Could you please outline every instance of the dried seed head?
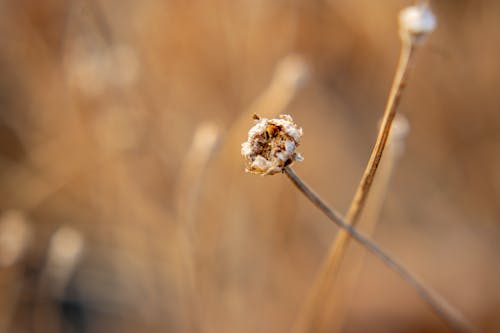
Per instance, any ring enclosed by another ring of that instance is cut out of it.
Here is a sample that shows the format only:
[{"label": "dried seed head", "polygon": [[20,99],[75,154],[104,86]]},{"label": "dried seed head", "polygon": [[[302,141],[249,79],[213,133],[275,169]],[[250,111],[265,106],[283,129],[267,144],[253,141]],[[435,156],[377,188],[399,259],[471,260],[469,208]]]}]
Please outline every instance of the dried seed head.
[{"label": "dried seed head", "polygon": [[245,159],[246,163],[246,171],[251,173],[263,175],[270,175],[282,172],[283,168],[291,164],[295,161],[302,161],[303,159],[300,153],[296,152],[296,148],[300,143],[300,138],[303,134],[302,129],[295,124],[291,116],[287,115],[282,115],[277,119],[270,119],[255,117],[256,123],[249,131],[247,141],[242,144],[241,153]]},{"label": "dried seed head", "polygon": [[402,10],[399,15],[399,24],[400,36],[403,42],[417,43],[418,44],[423,42],[426,36],[434,30],[436,26],[436,19],[428,5],[426,3],[408,7]]}]

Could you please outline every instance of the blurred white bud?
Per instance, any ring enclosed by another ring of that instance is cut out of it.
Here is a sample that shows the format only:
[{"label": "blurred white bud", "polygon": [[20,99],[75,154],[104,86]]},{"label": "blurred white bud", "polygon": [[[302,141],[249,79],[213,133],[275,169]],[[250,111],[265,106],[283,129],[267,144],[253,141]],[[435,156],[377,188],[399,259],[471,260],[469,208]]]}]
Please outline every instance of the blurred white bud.
[{"label": "blurred white bud", "polygon": [[308,79],[310,74],[310,70],[308,65],[304,58],[299,55],[295,54],[289,54],[278,63],[276,70],[274,79],[284,85],[289,86],[296,88],[301,88]]},{"label": "blurred white bud", "polygon": [[287,115],[282,115],[277,119],[270,119],[255,117],[257,122],[249,131],[247,141],[242,144],[241,153],[246,162],[246,171],[251,173],[263,175],[270,175],[282,172],[283,168],[291,164],[295,161],[303,161],[301,154],[295,151],[300,142],[300,138],[303,133],[302,129],[295,124],[291,116]]},{"label": "blurred white bud", "polygon": [[60,296],[76,268],[80,260],[84,250],[85,242],[83,235],[78,231],[68,226],[63,226],[56,231],[51,238],[47,256],[47,262],[44,273],[45,278],[49,279],[51,285],[51,289],[54,296]]},{"label": "blurred white bud", "polygon": [[84,243],[83,237],[81,233],[70,227],[62,227],[55,232],[51,239],[48,256],[50,263],[57,267],[61,267],[70,265],[78,259],[83,249]]},{"label": "blurred white bud", "polygon": [[427,4],[416,5],[408,7],[402,10],[399,15],[399,26],[400,36],[403,42],[420,43],[424,41],[425,37],[435,29],[437,24],[435,16]]},{"label": "blurred white bud", "polygon": [[405,116],[401,114],[397,114],[393,122],[389,138],[391,148],[395,152],[396,156],[400,156],[404,152],[406,139],[410,132],[410,125],[409,121]]},{"label": "blurred white bud", "polygon": [[219,136],[219,130],[216,124],[211,122],[207,122],[199,125],[194,135],[192,146],[192,150],[196,152],[210,152],[215,145]]},{"label": "blurred white bud", "polygon": [[72,44],[67,56],[65,65],[69,83],[77,88],[82,93],[88,97],[95,98],[100,96],[106,92],[106,89],[113,88],[119,88],[124,89],[129,88],[138,80],[141,65],[135,49],[128,45],[119,44],[104,48],[99,48],[95,49],[88,46],[83,39],[76,39]]},{"label": "blurred white bud", "polygon": [[25,216],[22,212],[14,210],[9,210],[2,214],[0,218],[0,267],[7,267],[15,263],[24,253],[30,241],[32,231]]}]

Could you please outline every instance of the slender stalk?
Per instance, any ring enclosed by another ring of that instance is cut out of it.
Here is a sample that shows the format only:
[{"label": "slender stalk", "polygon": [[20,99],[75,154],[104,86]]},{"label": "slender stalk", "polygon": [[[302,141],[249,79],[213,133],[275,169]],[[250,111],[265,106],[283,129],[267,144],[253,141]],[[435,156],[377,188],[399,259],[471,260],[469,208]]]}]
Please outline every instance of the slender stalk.
[{"label": "slender stalk", "polygon": [[[416,46],[410,41],[403,41],[401,49],[398,63],[375,144],[368,162],[345,218],[346,222],[355,226],[358,222],[365,205],[387,143],[392,126],[401,97],[408,78],[408,69],[415,52]],[[349,244],[350,234],[346,231],[340,230],[331,245],[327,259],[312,288],[307,299],[304,311],[297,321],[295,331],[297,333],[307,332],[313,326],[320,324],[316,317],[320,308],[323,308],[322,304],[325,300],[325,295],[329,295],[334,283],[344,256]]]},{"label": "slender stalk", "polygon": [[[330,333],[337,333],[341,331],[347,315],[352,293],[355,288],[360,273],[362,269],[365,256],[364,249],[350,247],[345,257],[335,256],[332,263],[327,265],[332,266],[335,276],[325,276],[326,281],[321,286],[319,293],[315,293],[317,303],[315,320],[320,326],[320,331],[326,330]],[[378,170],[363,212],[357,225],[363,225],[365,236],[372,237],[380,216],[386,198],[393,172],[404,150],[405,140],[409,132],[408,122],[402,114],[396,114],[382,160]],[[342,255],[342,251],[331,252]],[[334,319],[330,314],[335,313]],[[349,235],[342,230],[342,234]]]},{"label": "slender stalk", "polygon": [[462,333],[471,332],[477,332],[473,325],[456,309],[429,287],[422,282],[400,263],[370,239],[359,232],[353,225],[348,223],[340,214],[332,209],[300,179],[290,167],[285,167],[284,172],[296,187],[319,209],[333,222],[347,233],[370,252],[377,257],[386,265],[398,274],[415,289],[418,294],[432,309],[439,317],[443,319],[446,323],[453,331]]},{"label": "slender stalk", "polygon": [[398,106],[405,86],[408,78],[408,68],[415,52],[415,46],[413,43],[403,42],[398,64],[383,116],[379,132],[371,155],[355,194],[352,202],[346,216],[346,220],[351,224],[355,225],[358,221],[369,193],[372,184],[385,148],[396,112]]}]

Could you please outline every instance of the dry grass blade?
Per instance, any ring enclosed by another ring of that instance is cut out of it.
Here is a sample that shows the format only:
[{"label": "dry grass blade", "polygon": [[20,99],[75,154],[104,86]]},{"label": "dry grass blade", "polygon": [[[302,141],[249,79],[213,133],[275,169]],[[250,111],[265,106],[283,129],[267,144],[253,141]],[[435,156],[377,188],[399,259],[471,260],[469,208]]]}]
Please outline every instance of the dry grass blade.
[{"label": "dry grass blade", "polygon": [[[364,233],[371,237],[377,225],[388,191],[395,167],[404,151],[405,142],[409,131],[408,119],[398,113],[394,121],[387,145],[386,150],[381,162],[377,176],[374,182],[363,212],[358,223],[363,226]],[[322,317],[318,322],[322,324],[322,328],[327,329],[330,333],[340,332],[350,307],[349,302],[356,287],[360,272],[362,270],[365,256],[362,248],[351,246],[344,260],[338,268],[337,276],[332,280],[328,280],[330,287],[323,290],[323,295],[330,295],[326,301],[326,305],[322,310]],[[331,320],[331,313],[336,313],[335,320]]]},{"label": "dry grass blade", "polygon": [[[403,43],[395,75],[388,99],[375,145],[370,158],[346,216],[346,220],[348,224],[356,225],[361,215],[381,160],[385,148],[387,143],[392,125],[402,93],[407,81],[409,65],[415,52],[415,45],[412,43]],[[317,316],[324,307],[324,303],[328,298],[349,242],[349,233],[341,229],[331,246],[328,255],[328,256],[320,273],[307,299],[304,311],[297,321],[295,328],[295,332],[299,333],[309,331],[318,324]]]},{"label": "dry grass blade", "polygon": [[[301,320],[297,322],[296,330],[322,332],[322,331],[335,332],[340,331],[349,307],[349,299],[354,288],[363,264],[364,254],[363,249],[350,247],[346,260],[329,262],[325,265],[329,270],[322,273],[318,278],[306,304],[308,306],[303,313]],[[366,203],[365,210],[361,216],[360,221],[366,234],[371,236],[376,227],[380,213],[384,204],[390,181],[395,167],[404,149],[405,142],[409,129],[408,119],[401,115],[396,115],[387,145],[386,151],[379,167],[378,176],[374,181],[372,190]],[[334,312],[335,320],[331,319]],[[341,230],[341,234],[348,234]],[[343,243],[347,248],[347,243]]]},{"label": "dry grass blade", "polygon": [[400,57],[396,72],[388,99],[379,133],[369,161],[366,168],[349,209],[346,215],[346,220],[355,225],[359,219],[379,165],[387,142],[400,100],[402,93],[407,81],[409,66],[415,51],[415,44],[403,43],[401,50]]}]

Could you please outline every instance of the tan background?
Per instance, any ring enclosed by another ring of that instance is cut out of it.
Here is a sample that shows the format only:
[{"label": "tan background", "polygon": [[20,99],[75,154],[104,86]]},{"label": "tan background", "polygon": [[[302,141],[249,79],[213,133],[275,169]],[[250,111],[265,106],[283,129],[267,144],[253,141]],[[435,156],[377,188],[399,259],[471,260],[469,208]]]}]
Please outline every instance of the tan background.
[{"label": "tan background", "polygon": [[[3,260],[1,272],[0,329],[5,332],[281,332],[290,330],[337,229],[308,203],[283,176],[259,177],[246,174],[238,149],[252,120],[242,117],[267,88],[279,63],[290,54],[300,55],[309,68],[309,80],[296,92],[286,110],[305,129],[300,151],[306,159],[294,169],[339,211],[345,212],[367,160],[390,85],[399,50],[396,15],[409,1],[248,0],[244,1],[17,0],[0,3],[0,223],[19,218],[32,238],[14,237],[18,229],[4,228],[0,248],[5,252],[17,238],[27,249],[14,260]],[[392,181],[374,238],[487,332],[500,332],[500,97],[500,48],[498,44],[500,1],[442,0],[431,3],[438,18],[438,29],[418,52],[400,109],[412,126],[405,151],[394,171]],[[445,327],[406,284],[374,258],[367,255],[361,274],[346,278],[355,284],[338,310],[329,315],[324,331],[363,332],[446,332]],[[203,168],[203,152],[188,153],[197,128],[206,121],[217,127],[224,142]],[[63,226],[72,228],[59,243],[59,253],[80,253],[60,263],[53,252],[55,235]]]}]

